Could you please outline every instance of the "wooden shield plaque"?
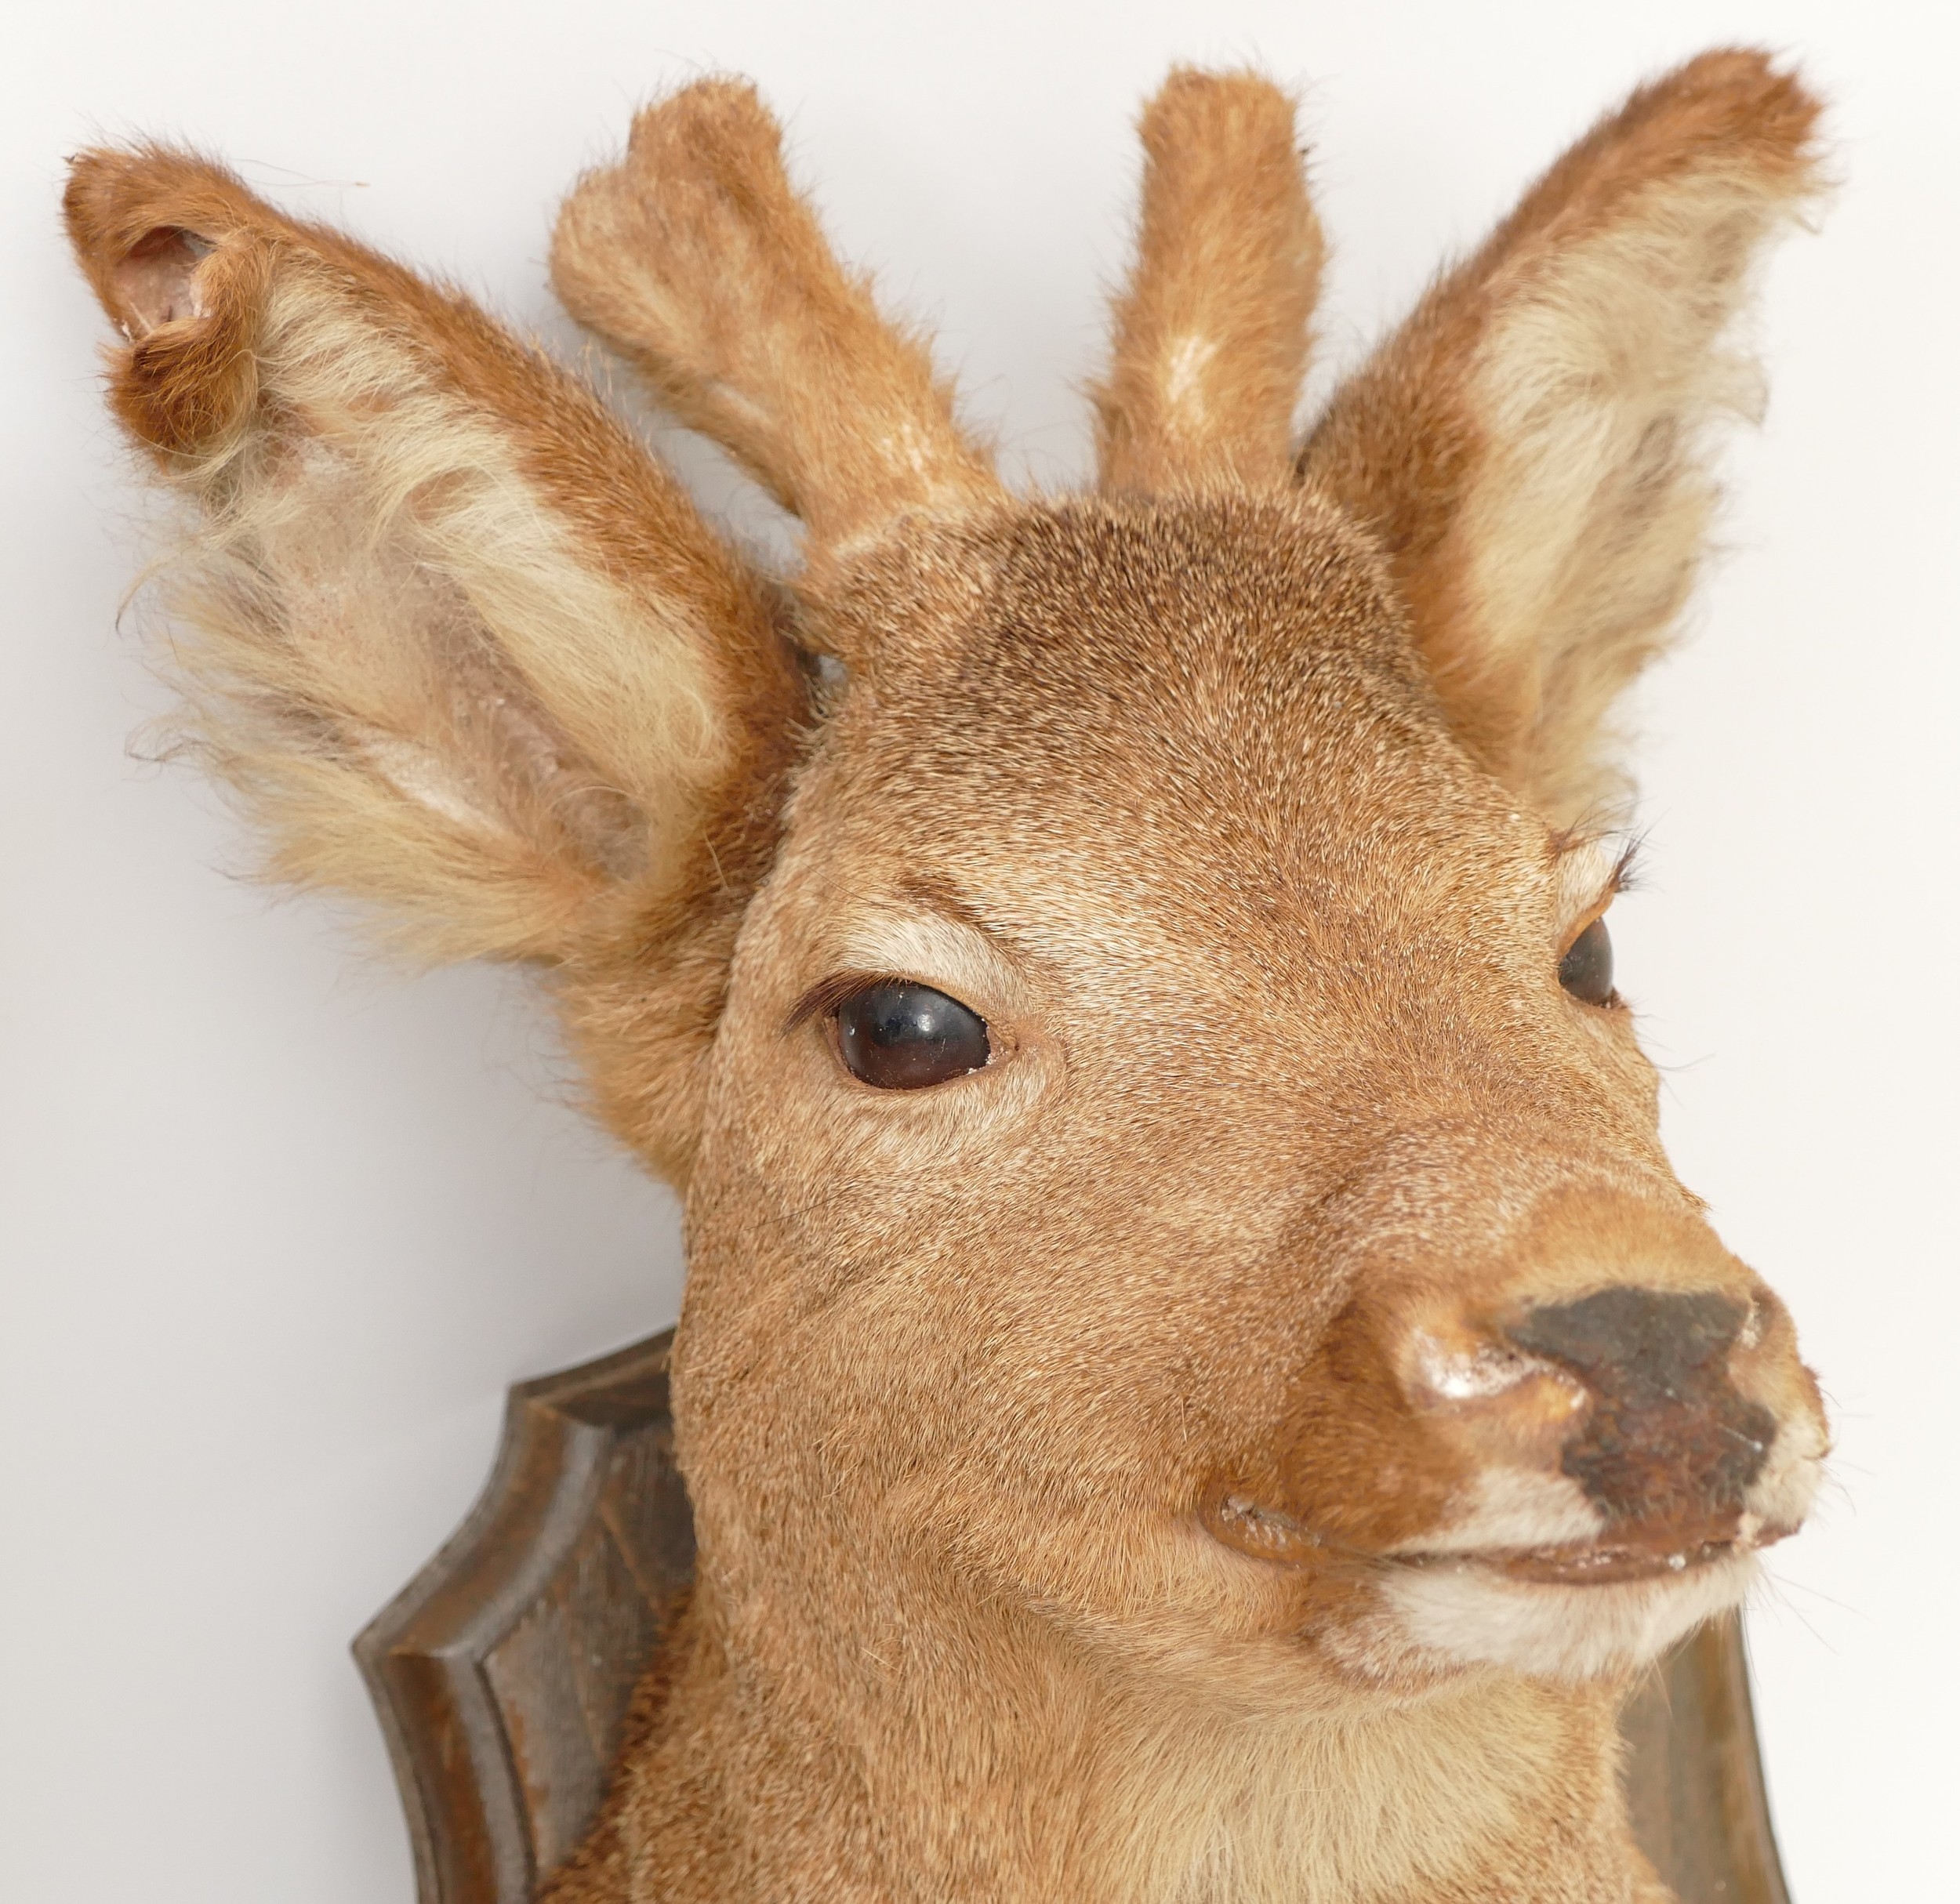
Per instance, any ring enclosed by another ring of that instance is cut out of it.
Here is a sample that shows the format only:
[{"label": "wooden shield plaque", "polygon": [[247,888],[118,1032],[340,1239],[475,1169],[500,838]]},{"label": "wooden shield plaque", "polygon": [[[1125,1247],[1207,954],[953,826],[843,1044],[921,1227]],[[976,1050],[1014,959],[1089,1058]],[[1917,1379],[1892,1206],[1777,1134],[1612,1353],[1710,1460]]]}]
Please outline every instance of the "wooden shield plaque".
[{"label": "wooden shield plaque", "polygon": [[[512,1389],[497,1463],[484,1494],[453,1537],[361,1634],[354,1649],[379,1714],[408,1815],[421,1904],[529,1904],[539,1881],[570,1856],[597,1809],[633,1686],[655,1655],[668,1611],[691,1577],[695,1550],[689,1507],[673,1460],[666,1374],[671,1330],[610,1356]],[[1629,1800],[1639,1841],[1685,1904],[1788,1904],[1761,1775],[1740,1622],[1731,1616],[1686,1640],[1662,1663],[1625,1713]]]}]

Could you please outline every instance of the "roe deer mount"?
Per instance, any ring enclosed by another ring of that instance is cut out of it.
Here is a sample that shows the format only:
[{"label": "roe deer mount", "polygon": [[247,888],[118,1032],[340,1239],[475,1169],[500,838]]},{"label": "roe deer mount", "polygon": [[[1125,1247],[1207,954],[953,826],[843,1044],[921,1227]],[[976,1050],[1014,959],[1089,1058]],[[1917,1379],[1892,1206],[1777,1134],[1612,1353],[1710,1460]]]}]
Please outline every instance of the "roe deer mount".
[{"label": "roe deer mount", "polygon": [[274,876],[356,896],[412,954],[524,961],[543,974],[605,1126],[683,1195],[691,1261],[672,1393],[699,1561],[594,1833],[548,1891],[555,1904],[764,1901],[1624,1900],[1666,1895],[1630,1840],[1616,1768],[1616,1708],[1660,1649],[1745,1594],[1758,1551],[1804,1520],[1828,1436],[1784,1307],[1717,1239],[1659,1146],[1654,1076],[1613,983],[1605,917],[1620,873],[1606,826],[1624,807],[1610,709],[1678,618],[1706,539],[1713,436],[1758,396],[1733,335],[1759,254],[1817,195],[1816,103],[1759,53],[1718,51],[1642,88],[1572,148],[1295,434],[1323,250],[1287,94],[1255,74],[1176,71],[1146,111],[1140,240],[1095,400],[1099,478],[1081,495],[1010,495],[928,358],[830,252],[752,89],[710,78],[641,112],[624,158],[579,183],[558,222],[551,270],[564,304],[801,521],[800,568],[775,577],[725,539],[585,384],[448,289],[260,201],[218,165],[161,146],[83,154],[66,200],[76,253],[125,342],[111,353],[110,402],[194,524],[171,583],[190,732],[267,840]]}]

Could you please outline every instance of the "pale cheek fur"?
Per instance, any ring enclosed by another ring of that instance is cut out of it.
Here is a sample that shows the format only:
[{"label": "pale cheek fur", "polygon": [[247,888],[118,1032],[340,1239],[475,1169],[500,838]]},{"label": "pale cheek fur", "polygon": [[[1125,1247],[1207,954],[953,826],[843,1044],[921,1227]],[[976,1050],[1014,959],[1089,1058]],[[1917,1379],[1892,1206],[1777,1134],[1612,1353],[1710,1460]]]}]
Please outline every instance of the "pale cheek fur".
[{"label": "pale cheek fur", "polygon": [[1487,1552],[1495,1550],[1523,1550],[1581,1543],[1593,1540],[1604,1528],[1603,1517],[1575,1482],[1563,1474],[1544,1474],[1515,1467],[1492,1467],[1480,1473],[1459,1507],[1436,1531],[1413,1537],[1395,1550],[1408,1554]]}]

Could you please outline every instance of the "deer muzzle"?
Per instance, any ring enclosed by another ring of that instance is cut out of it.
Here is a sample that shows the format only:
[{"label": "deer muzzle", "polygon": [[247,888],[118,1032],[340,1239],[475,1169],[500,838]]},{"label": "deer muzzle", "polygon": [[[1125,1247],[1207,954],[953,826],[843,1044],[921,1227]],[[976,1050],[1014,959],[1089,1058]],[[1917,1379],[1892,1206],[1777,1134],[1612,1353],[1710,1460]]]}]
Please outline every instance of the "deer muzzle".
[{"label": "deer muzzle", "polygon": [[1710,1289],[1680,1290],[1616,1284],[1569,1300],[1530,1303],[1501,1322],[1446,1335],[1430,1328],[1414,1331],[1404,1358],[1404,1386],[1415,1416],[1472,1463],[1472,1505],[1428,1551],[1482,1553],[1516,1578],[1578,1583],[1675,1572],[1783,1538],[1802,1521],[1824,1447],[1822,1417],[1789,1367],[1788,1328],[1773,1296]]},{"label": "deer muzzle", "polygon": [[[1514,1588],[1589,1589],[1700,1579],[1704,1597],[1719,1574],[1738,1598],[1755,1551],[1797,1529],[1816,1491],[1828,1440],[1821,1402],[1783,1306],[1690,1212],[1612,1194],[1559,1196],[1552,1215],[1517,1242],[1461,1265],[1428,1257],[1370,1266],[1299,1373],[1270,1454],[1215,1485],[1206,1500],[1205,1525],[1226,1544],[1266,1558],[1392,1574],[1478,1578]],[[1646,1275],[1614,1275],[1615,1259]]]}]

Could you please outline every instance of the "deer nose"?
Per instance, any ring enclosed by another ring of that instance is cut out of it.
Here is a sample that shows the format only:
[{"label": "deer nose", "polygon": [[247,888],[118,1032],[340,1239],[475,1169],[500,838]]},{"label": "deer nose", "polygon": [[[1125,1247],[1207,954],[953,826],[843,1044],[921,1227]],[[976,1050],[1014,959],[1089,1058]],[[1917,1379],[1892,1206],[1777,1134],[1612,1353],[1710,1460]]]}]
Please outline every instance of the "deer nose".
[{"label": "deer nose", "polygon": [[1751,1490],[1768,1465],[1780,1431],[1778,1413],[1737,1387],[1736,1373],[1764,1343],[1762,1304],[1737,1293],[1613,1285],[1573,1300],[1529,1302],[1501,1312],[1501,1318],[1419,1330],[1409,1380],[1411,1399],[1481,1466],[1563,1474],[1581,1491],[1610,1541],[1621,1547],[1726,1540],[1744,1531]]},{"label": "deer nose", "polygon": [[1758,1327],[1752,1304],[1724,1292],[1664,1290],[1622,1284],[1573,1301],[1530,1306],[1501,1329],[1506,1345],[1577,1384],[1584,1394],[1560,1445],[1559,1465],[1611,1522],[1676,1527],[1732,1522],[1742,1514],[1749,1489],[1763,1468],[1778,1430],[1772,1411],[1737,1391],[1730,1371],[1731,1351]]}]

